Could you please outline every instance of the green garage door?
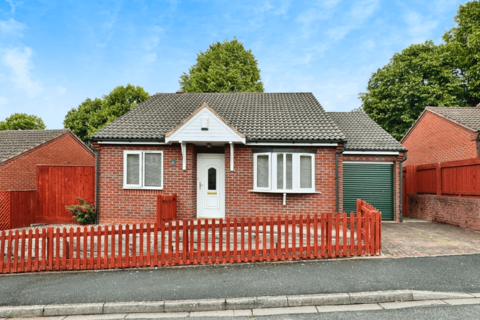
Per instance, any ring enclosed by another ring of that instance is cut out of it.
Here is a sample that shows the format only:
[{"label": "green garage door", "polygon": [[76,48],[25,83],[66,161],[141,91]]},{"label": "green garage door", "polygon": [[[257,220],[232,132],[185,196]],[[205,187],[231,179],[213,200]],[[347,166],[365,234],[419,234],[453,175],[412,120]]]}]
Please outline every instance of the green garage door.
[{"label": "green garage door", "polygon": [[394,217],[393,204],[393,163],[387,163],[383,164],[375,163],[343,162],[343,208],[346,213],[356,212],[356,199],[362,199],[378,209],[382,214],[382,219],[391,221]]}]

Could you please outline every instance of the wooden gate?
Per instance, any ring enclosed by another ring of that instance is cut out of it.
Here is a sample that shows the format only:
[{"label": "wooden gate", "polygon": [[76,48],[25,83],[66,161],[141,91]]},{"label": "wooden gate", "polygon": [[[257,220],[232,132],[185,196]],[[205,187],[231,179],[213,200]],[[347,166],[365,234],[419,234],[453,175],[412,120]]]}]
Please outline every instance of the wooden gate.
[{"label": "wooden gate", "polygon": [[95,166],[37,166],[37,190],[38,208],[35,219],[36,223],[74,223],[71,212],[66,209],[66,207],[78,203],[77,196],[92,204],[94,203],[95,193]]},{"label": "wooden gate", "polygon": [[177,220],[176,214],[177,204],[177,194],[170,195],[166,195],[160,194],[157,198],[157,223],[163,223],[175,220]]}]

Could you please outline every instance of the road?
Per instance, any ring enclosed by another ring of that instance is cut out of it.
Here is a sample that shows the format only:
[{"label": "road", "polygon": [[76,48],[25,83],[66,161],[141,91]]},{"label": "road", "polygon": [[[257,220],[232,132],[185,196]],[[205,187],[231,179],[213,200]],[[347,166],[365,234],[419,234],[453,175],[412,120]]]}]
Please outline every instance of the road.
[{"label": "road", "polygon": [[136,301],[152,301],[178,299],[197,299],[273,295],[327,293],[352,292],[407,289],[474,293],[480,291],[480,254],[459,256],[390,259],[356,259],[309,261],[289,263],[266,263],[210,266],[206,267],[180,267],[149,269],[137,269],[89,272],[67,272],[8,275],[0,275],[0,305],[20,305]]}]

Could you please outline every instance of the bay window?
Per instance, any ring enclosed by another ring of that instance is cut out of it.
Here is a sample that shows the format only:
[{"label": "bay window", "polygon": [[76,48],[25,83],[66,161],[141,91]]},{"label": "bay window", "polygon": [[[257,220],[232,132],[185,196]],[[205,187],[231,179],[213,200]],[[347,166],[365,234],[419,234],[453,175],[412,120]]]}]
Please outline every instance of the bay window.
[{"label": "bay window", "polygon": [[268,149],[266,150],[259,150],[254,153],[254,191],[293,193],[306,192],[315,192],[315,172],[314,168],[315,158],[315,150],[297,150]]},{"label": "bay window", "polygon": [[163,189],[163,151],[124,151],[124,188],[129,189]]}]

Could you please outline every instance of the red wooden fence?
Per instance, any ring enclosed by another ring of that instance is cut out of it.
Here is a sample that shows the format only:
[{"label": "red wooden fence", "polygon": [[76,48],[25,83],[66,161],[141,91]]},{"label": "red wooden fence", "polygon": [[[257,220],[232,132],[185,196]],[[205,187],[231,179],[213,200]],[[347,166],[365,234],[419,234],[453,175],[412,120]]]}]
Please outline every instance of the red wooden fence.
[{"label": "red wooden fence", "polygon": [[345,257],[380,254],[381,245],[381,213],[377,210],[364,202],[358,201],[357,214],[319,214],[303,216],[296,216],[206,220],[186,220],[150,225],[129,225],[65,228],[52,228],[0,231],[0,273],[9,273],[58,270],[106,269],[182,265],[275,261]]},{"label": "red wooden fence", "polygon": [[77,197],[81,197],[89,203],[94,203],[95,187],[95,166],[37,166],[37,185],[38,207],[35,219],[37,223],[71,223],[75,222],[70,211],[65,208],[74,204],[78,204]]},{"label": "red wooden fence", "polygon": [[175,220],[177,219],[176,215],[177,209],[177,194],[169,195],[164,195],[162,194],[157,196],[157,223],[163,223]]},{"label": "red wooden fence", "polygon": [[0,191],[0,230],[6,230],[12,228],[19,228],[27,226],[34,222],[36,198],[36,191]]}]

